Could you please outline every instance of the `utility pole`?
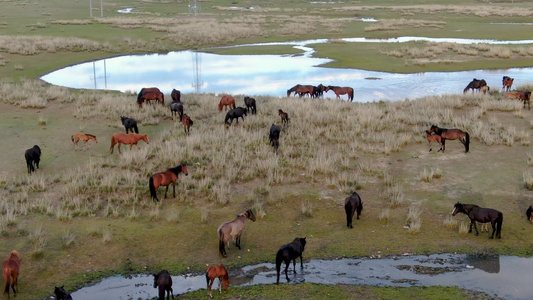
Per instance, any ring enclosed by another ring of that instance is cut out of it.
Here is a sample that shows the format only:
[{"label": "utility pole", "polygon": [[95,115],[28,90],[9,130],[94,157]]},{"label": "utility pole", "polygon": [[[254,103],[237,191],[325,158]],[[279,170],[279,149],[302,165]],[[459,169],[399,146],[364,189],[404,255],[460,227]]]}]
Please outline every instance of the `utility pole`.
[{"label": "utility pole", "polygon": [[200,57],[198,52],[193,52],[193,59],[192,57],[193,63],[193,70],[194,76],[193,80],[192,87],[194,87],[196,93],[200,93],[201,87],[203,86],[203,82],[201,78],[201,57]]},{"label": "utility pole", "polygon": [[[92,10],[93,10],[92,4],[92,0],[89,0],[90,8],[90,18],[94,17],[93,16]],[[103,0],[100,0],[100,7],[101,17],[103,17]]]},{"label": "utility pole", "polygon": [[200,12],[200,6],[197,0],[189,0],[189,15],[193,14],[194,15],[198,15]]}]

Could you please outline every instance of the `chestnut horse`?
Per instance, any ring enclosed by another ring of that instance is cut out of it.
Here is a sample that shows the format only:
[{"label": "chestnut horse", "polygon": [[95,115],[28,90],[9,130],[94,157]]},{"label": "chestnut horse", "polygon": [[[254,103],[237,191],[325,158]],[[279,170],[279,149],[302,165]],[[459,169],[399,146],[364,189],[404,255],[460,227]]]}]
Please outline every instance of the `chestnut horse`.
[{"label": "chestnut horse", "polygon": [[440,146],[440,149],[437,151],[439,152],[443,150],[442,139],[442,138],[440,135],[436,134],[431,134],[427,129],[426,132],[426,137],[430,147],[429,151],[432,151],[431,143],[433,142],[437,142]]},{"label": "chestnut horse", "polygon": [[154,202],[159,200],[157,197],[157,190],[159,186],[166,186],[165,196],[163,197],[167,198],[168,189],[171,182],[173,186],[173,196],[175,199],[175,188],[176,182],[178,178],[178,174],[182,172],[187,176],[188,176],[187,166],[183,163],[173,168],[171,168],[163,172],[153,174],[149,180],[149,188],[151,196]]},{"label": "chestnut horse", "polygon": [[110,152],[112,155],[114,148],[114,147],[118,142],[118,150],[120,154],[121,152],[120,148],[121,144],[129,144],[131,149],[133,145],[137,146],[137,148],[141,148],[136,144],[141,140],[145,141],[148,145],[149,142],[146,134],[138,134],[132,133],[128,134],[122,133],[116,133],[112,135],[111,142]]},{"label": "chestnut horse", "polygon": [[483,208],[473,204],[462,204],[458,202],[454,205],[454,209],[452,212],[452,216],[454,216],[460,212],[465,214],[471,219],[469,231],[470,234],[472,231],[472,225],[476,231],[476,237],[479,233],[476,226],[476,221],[481,223],[485,223],[490,222],[492,226],[493,231],[489,239],[493,239],[496,232],[496,238],[501,239],[501,232],[503,220],[503,214],[497,210],[488,208]]},{"label": "chestnut horse", "polygon": [[171,295],[173,300],[174,299],[173,294],[172,283],[172,279],[170,273],[166,270],[162,270],[157,274],[153,274],[154,278],[154,282],[153,286],[154,288],[158,288],[158,299],[160,300],[164,300],[165,296],[165,291],[167,294],[167,300],[170,300]]},{"label": "chestnut horse", "polygon": [[12,250],[8,258],[2,263],[3,275],[5,282],[4,294],[8,294],[7,295],[8,300],[10,299],[10,292],[9,288],[11,287],[15,296],[18,292],[18,278],[20,267],[21,260],[18,253],[16,250]]},{"label": "chestnut horse", "polygon": [[361,199],[359,195],[355,192],[353,192],[351,196],[347,197],[345,200],[345,209],[347,221],[347,227],[349,228],[353,228],[353,224],[352,223],[354,214],[357,210],[357,215],[356,217],[358,221],[361,214],[362,209],[363,211],[363,204]]},{"label": "chestnut horse", "polygon": [[283,110],[279,109],[278,112],[281,118],[282,124],[288,125],[289,121],[290,121],[289,118],[288,113],[284,112]]},{"label": "chestnut horse", "polygon": [[466,154],[469,150],[469,148],[470,138],[468,133],[459,129],[452,129],[440,128],[435,125],[432,125],[429,131],[429,133],[435,133],[441,137],[442,152],[446,151],[445,150],[445,143],[446,139],[453,140],[457,139],[464,145]]},{"label": "chestnut horse", "polygon": [[206,276],[208,297],[213,298],[212,293],[212,286],[214,282],[214,281],[217,277],[219,280],[219,291],[220,295],[222,293],[221,289],[223,284],[225,290],[229,290],[229,278],[228,273],[226,269],[223,265],[218,265],[214,266],[210,266],[207,270],[205,276]]},{"label": "chestnut horse", "polygon": [[348,96],[348,101],[349,99],[352,103],[353,102],[354,92],[353,88],[349,87],[329,86],[328,85],[325,89],[325,92],[327,92],[330,90],[331,90],[336,94],[336,98],[339,99],[341,94],[342,95],[347,94]]},{"label": "chestnut horse", "polygon": [[528,108],[529,110],[530,108],[531,91],[526,91],[524,92],[508,92],[506,93],[506,97],[509,99],[517,99],[523,101],[523,108],[525,108],[527,102]]},{"label": "chestnut horse", "polygon": [[192,120],[187,114],[184,114],[182,117],[182,122],[184,126],[184,130],[187,135],[189,135],[190,131],[190,127],[193,125],[193,121]]},{"label": "chestnut horse", "polygon": [[219,241],[219,250],[221,254],[225,257],[227,256],[225,248],[225,245],[228,244],[228,250],[229,248],[229,242],[231,237],[234,241],[239,250],[241,249],[240,243],[240,239],[244,226],[246,219],[251,219],[254,223],[256,219],[251,209],[249,209],[244,212],[240,214],[232,221],[225,222],[220,225],[217,230],[218,237]]},{"label": "chestnut horse", "polygon": [[504,91],[508,91],[507,92],[511,89],[514,79],[507,76],[503,76],[502,83],[502,94]]},{"label": "chestnut horse", "polygon": [[74,144],[75,149],[78,150],[77,144],[81,139],[84,143],[84,149],[89,140],[94,140],[96,144],[97,142],[97,138],[94,136],[95,135],[78,133],[71,136],[71,139]]},{"label": "chestnut horse", "polygon": [[229,106],[230,109],[234,108],[232,109],[236,108],[235,100],[234,97],[226,95],[223,95],[221,99],[218,107],[220,112],[225,106],[225,110],[226,112]]},{"label": "chestnut horse", "polygon": [[164,95],[158,88],[154,87],[150,88],[142,88],[138,94],[137,101],[138,104],[140,108],[142,108],[142,104],[145,100],[149,101],[151,100],[155,100],[159,101],[163,106],[164,104]]},{"label": "chestnut horse", "polygon": [[314,86],[310,85],[302,85],[298,84],[288,90],[287,91],[287,97],[290,97],[291,93],[297,94],[301,97],[306,94],[309,94],[310,96],[314,95]]}]

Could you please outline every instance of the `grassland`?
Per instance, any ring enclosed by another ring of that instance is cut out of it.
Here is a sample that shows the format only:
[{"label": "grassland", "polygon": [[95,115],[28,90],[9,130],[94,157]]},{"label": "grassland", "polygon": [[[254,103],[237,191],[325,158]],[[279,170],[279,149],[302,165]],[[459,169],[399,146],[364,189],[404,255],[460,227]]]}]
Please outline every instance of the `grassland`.
[{"label": "grassland", "polygon": [[[387,102],[354,104],[333,100],[282,99],[252,95],[258,100],[258,114],[232,127],[223,126],[223,114],[217,111],[218,96],[206,94],[183,94],[185,109],[195,122],[190,136],[186,138],[181,124],[171,119],[168,107],[156,106],[138,110],[134,95],[104,91],[74,90],[47,85],[36,77],[63,66],[92,59],[129,53],[175,50],[242,43],[317,38],[368,37],[421,36],[508,39],[529,39],[528,33],[513,24],[498,25],[494,30],[486,31],[487,22],[530,22],[532,4],[524,1],[484,3],[484,9],[472,9],[478,1],[447,1],[430,5],[418,0],[391,6],[389,1],[364,1],[353,4],[312,5],[304,1],[284,1],[202,2],[202,14],[196,17],[187,15],[187,2],[166,1],[107,1],[102,19],[97,9],[90,19],[85,1],[29,1],[1,1],[0,53],[0,127],[3,134],[0,177],[0,255],[4,255],[16,248],[23,256],[19,299],[45,299],[57,284],[71,290],[110,274],[145,272],[168,268],[173,274],[204,271],[206,264],[223,263],[230,268],[271,260],[278,247],[298,236],[308,236],[307,258],[333,258],[408,253],[419,254],[449,252],[480,254],[493,253],[531,256],[530,229],[523,212],[531,201],[528,188],[532,186],[531,111],[497,93],[488,96],[468,95],[449,95],[392,103]],[[482,48],[421,44],[376,46],[336,43],[317,47],[318,54],[338,59],[335,66],[408,71],[530,65],[530,52],[514,45]],[[463,235],[460,228],[468,219],[460,214],[450,221],[449,214],[456,201],[496,208],[505,213],[502,240],[489,241],[486,235]],[[405,290],[351,287],[305,286],[259,287],[232,290],[228,297],[260,298],[267,291],[273,293],[331,293],[331,298],[360,290],[369,298],[405,298],[424,289]],[[244,251],[230,250],[225,260],[217,254],[216,227],[249,207],[259,216],[257,223],[247,223],[243,238]],[[152,203],[147,190],[147,177],[183,161],[189,165],[189,176],[179,178],[177,197]],[[109,138],[113,132],[123,132],[120,115],[136,118],[151,142],[121,154],[109,154]],[[431,124],[464,129],[472,136],[471,152],[466,154],[459,142],[448,141],[446,153],[429,152],[423,133]],[[356,189],[366,204],[361,220],[355,222],[353,231],[346,228],[342,205],[344,198]],[[282,131],[279,155],[275,155],[267,140],[268,127],[279,122],[278,108],[289,112],[293,123]],[[27,175],[22,152],[38,143],[43,151],[41,169],[31,176]],[[76,132],[93,133],[100,141],[84,151],[75,151],[69,137]],[[468,298],[468,293],[454,289],[430,288],[426,298],[455,298],[456,294]],[[355,20],[353,16],[393,20],[383,29]],[[137,7],[130,15],[118,14],[118,8]],[[510,53],[509,57],[483,56],[491,51]],[[286,52],[282,47],[261,49],[262,53]],[[419,225],[407,231],[403,226],[408,223]],[[514,83],[523,89],[532,89],[524,83]],[[244,95],[235,95],[240,104]],[[239,50],[250,53],[250,47]]]}]

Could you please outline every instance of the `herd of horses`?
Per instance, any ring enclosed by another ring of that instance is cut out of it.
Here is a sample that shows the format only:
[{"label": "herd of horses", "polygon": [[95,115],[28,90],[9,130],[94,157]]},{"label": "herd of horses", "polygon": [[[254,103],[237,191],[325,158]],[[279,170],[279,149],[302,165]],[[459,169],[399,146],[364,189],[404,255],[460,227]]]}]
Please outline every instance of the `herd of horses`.
[{"label": "herd of horses", "polygon": [[[510,92],[512,86],[515,79],[508,76],[503,76],[502,81],[502,87],[501,92],[506,94],[504,94],[507,99],[515,99],[519,100],[523,102],[523,108],[525,108],[527,103],[528,109],[530,109],[531,91],[522,91]],[[491,90],[484,79],[477,79],[475,78],[464,88],[463,93],[467,93],[470,89],[473,92],[477,91],[486,94]]]},{"label": "herd of horses", "polygon": [[319,84],[318,86],[298,84],[288,90],[287,91],[287,97],[294,93],[294,95],[298,94],[300,97],[307,96],[313,98],[317,98],[322,97],[324,92],[333,91],[335,94],[337,99],[339,99],[341,95],[348,95],[348,100],[353,101],[354,96],[354,92],[353,88],[349,87],[332,86],[330,85],[326,86]]}]

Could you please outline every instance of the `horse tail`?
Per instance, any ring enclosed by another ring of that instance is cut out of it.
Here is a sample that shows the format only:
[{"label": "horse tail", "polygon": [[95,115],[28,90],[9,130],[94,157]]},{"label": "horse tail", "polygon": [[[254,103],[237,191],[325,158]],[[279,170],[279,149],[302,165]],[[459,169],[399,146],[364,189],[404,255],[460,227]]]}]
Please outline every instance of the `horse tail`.
[{"label": "horse tail", "polygon": [[526,211],[526,216],[529,221],[531,218],[532,213],[533,209],[530,205]]},{"label": "horse tail", "polygon": [[161,102],[163,106],[164,104],[164,95],[165,94],[161,93],[161,97],[162,101]]},{"label": "horse tail", "polygon": [[72,142],[74,142],[74,135],[72,135],[71,138]]},{"label": "horse tail", "polygon": [[497,238],[501,238],[501,232],[503,220],[503,215],[500,211],[499,216],[496,222],[497,222],[496,234]]},{"label": "horse tail", "polygon": [[219,251],[221,255],[226,256],[225,254],[225,250],[224,235],[222,231],[222,228],[219,228],[217,232],[218,233],[219,243]]},{"label": "horse tail", "polygon": [[276,283],[279,284],[279,280],[281,268],[281,264],[283,260],[283,252],[281,248],[277,253],[276,256],[276,267],[277,279]]},{"label": "horse tail", "polygon": [[189,125],[192,126],[193,124],[193,120],[189,118]]},{"label": "horse tail", "polygon": [[465,132],[465,152],[466,154],[469,150],[469,148],[470,138],[468,132]]},{"label": "horse tail", "polygon": [[5,281],[6,281],[4,290],[4,294],[8,294],[8,298],[9,296],[9,289],[11,285],[11,274],[10,276],[11,271],[9,267],[5,267],[4,269],[3,267],[3,274]]},{"label": "horse tail", "polygon": [[113,149],[116,143],[116,137],[113,135],[111,139],[110,153],[113,153]]},{"label": "horse tail", "polygon": [[139,131],[137,125],[138,124],[134,124],[133,128],[134,128],[135,133],[137,133],[138,135]]},{"label": "horse tail", "polygon": [[154,201],[157,200],[157,195],[155,187],[154,182],[153,176],[152,175],[149,179],[149,186],[150,194],[152,198]]}]

